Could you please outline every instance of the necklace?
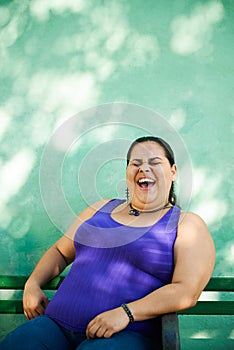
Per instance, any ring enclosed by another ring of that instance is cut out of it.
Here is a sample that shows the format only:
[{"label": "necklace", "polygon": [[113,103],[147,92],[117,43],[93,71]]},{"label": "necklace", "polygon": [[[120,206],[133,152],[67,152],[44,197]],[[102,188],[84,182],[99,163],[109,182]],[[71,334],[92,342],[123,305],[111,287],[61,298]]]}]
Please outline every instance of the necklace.
[{"label": "necklace", "polygon": [[130,209],[128,213],[130,215],[138,216],[142,213],[152,213],[165,209],[170,207],[169,202],[168,202],[163,206],[157,209],[146,211],[140,211],[136,209],[132,206],[131,201],[130,203]]}]

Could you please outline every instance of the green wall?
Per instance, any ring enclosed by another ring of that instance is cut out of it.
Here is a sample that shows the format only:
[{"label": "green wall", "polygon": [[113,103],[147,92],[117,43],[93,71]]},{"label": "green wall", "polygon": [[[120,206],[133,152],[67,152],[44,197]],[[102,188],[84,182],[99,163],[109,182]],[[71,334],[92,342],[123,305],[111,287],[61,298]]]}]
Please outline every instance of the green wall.
[{"label": "green wall", "polygon": [[[234,24],[234,4],[232,0],[202,1],[187,0],[163,1],[116,1],[81,1],[0,0],[0,236],[0,274],[30,273],[41,254],[62,234],[60,230],[70,224],[70,219],[88,204],[100,197],[124,196],[124,153],[132,139],[147,133],[157,133],[171,141],[176,150],[181,140],[185,148],[176,152],[179,164],[188,163],[189,167],[182,177],[188,184],[188,198],[185,202],[185,209],[197,212],[205,219],[213,236],[217,250],[217,259],[214,276],[233,275],[234,248],[233,237],[233,218],[234,193],[232,140],[234,131],[234,93],[233,74],[234,48],[233,44]],[[234,337],[230,319],[219,319],[226,332],[219,332],[218,327],[210,325],[206,336],[213,341],[212,349],[223,343],[222,348],[230,349]],[[191,330],[186,330],[187,321],[182,321],[184,345],[196,348]],[[58,201],[54,175],[61,174],[60,185],[64,193],[64,203]],[[49,151],[49,159],[57,167],[53,175],[49,163],[42,162]],[[53,214],[47,207],[48,201],[55,206]],[[64,132],[73,117],[76,123]],[[207,343],[203,341],[198,349],[206,348]],[[109,152],[110,146],[115,147],[114,156]],[[118,102],[122,102],[123,109],[119,108]],[[61,134],[55,134],[60,126]],[[185,191],[180,184],[180,192]],[[67,205],[63,212],[65,201]]]}]

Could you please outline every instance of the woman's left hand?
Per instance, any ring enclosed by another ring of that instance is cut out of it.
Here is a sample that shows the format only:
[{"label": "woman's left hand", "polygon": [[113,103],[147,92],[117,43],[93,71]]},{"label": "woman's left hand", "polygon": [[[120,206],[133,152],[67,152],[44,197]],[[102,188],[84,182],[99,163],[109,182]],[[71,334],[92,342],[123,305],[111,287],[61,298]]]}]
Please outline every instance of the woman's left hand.
[{"label": "woman's left hand", "polygon": [[126,328],[129,323],[129,319],[128,316],[121,306],[117,308],[109,311],[107,311],[102,313],[98,315],[92,320],[90,322],[87,327],[86,331],[86,335],[88,339],[92,339],[96,337],[99,338],[103,337],[106,338],[110,338],[113,334],[118,332]]}]

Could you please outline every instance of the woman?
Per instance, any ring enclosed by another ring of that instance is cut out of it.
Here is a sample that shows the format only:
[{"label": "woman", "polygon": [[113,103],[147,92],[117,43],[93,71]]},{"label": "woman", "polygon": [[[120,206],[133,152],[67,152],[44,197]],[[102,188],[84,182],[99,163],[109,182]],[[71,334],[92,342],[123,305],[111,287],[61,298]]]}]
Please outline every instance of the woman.
[{"label": "woman", "polygon": [[[209,280],[213,270],[215,258],[214,244],[205,224],[200,217],[192,213],[182,213],[176,202],[174,191],[177,169],[171,148],[163,139],[147,136],[135,140],[128,151],[127,160],[126,178],[129,195],[129,200],[101,200],[82,212],[68,230],[43,256],[26,283],[23,297],[24,313],[29,322],[25,323],[5,338],[1,345],[1,349],[84,349],[143,349],[160,349],[160,331],[159,327],[160,315],[185,309],[195,305],[199,296]],[[41,288],[48,281],[60,273],[73,261],[73,264],[67,276],[50,303]]]}]

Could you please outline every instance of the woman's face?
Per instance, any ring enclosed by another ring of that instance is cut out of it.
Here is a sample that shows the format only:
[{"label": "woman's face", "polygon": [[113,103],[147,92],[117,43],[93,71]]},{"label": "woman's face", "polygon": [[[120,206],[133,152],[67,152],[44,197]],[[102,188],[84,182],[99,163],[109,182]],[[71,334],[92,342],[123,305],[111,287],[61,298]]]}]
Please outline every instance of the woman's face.
[{"label": "woman's face", "polygon": [[149,210],[165,204],[168,200],[171,183],[176,180],[176,166],[175,164],[171,166],[165,155],[164,149],[157,143],[149,141],[137,144],[132,150],[126,172],[126,179],[131,201],[138,209],[144,208]]}]

